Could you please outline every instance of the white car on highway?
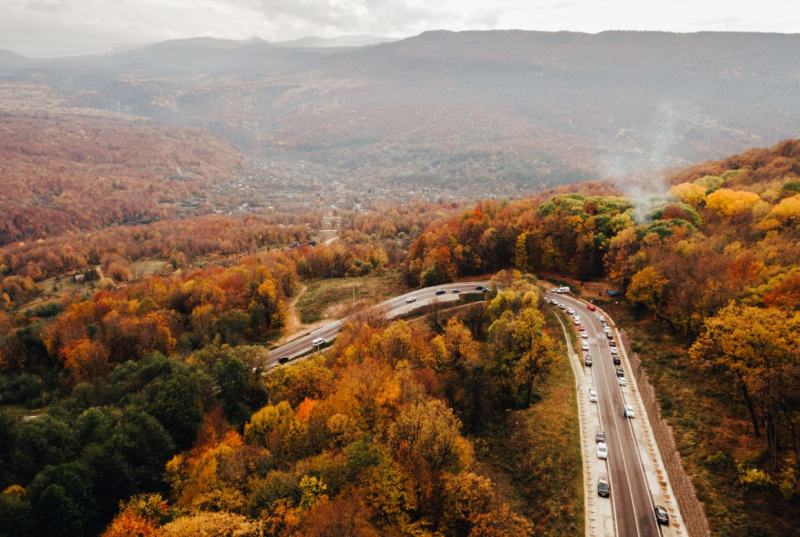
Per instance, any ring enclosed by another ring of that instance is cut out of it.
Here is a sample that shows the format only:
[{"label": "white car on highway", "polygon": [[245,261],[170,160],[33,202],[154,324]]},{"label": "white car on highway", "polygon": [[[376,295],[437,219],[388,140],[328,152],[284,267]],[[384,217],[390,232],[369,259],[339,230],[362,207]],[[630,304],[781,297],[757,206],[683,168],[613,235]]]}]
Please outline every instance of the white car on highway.
[{"label": "white car on highway", "polygon": [[618,377],[618,382],[620,386],[627,386],[627,382],[625,377]]},{"label": "white car on highway", "polygon": [[601,443],[597,443],[597,454],[598,458],[603,459],[607,459],[608,457],[608,450],[607,445],[603,442],[599,442]]},{"label": "white car on highway", "polygon": [[589,394],[589,398],[590,402],[597,402],[597,390],[594,388],[589,388],[588,392]]},{"label": "white car on highway", "polygon": [[581,332],[581,336],[583,339],[587,339],[589,338],[589,334],[586,332]]},{"label": "white car on highway", "polygon": [[624,409],[623,410],[623,417],[629,418],[633,418],[635,417],[635,413],[634,409],[632,405],[625,405]]},{"label": "white car on highway", "polygon": [[571,315],[575,313],[575,311],[570,307],[568,308],[567,309],[567,313],[571,314]]},{"label": "white car on highway", "polygon": [[589,346],[588,342],[584,340],[582,343],[582,349],[585,350],[589,350]]},{"label": "white car on highway", "polygon": [[322,345],[326,342],[325,338],[319,337],[317,338],[315,338],[312,342],[312,346],[316,347]]},{"label": "white car on highway", "polygon": [[416,301],[416,297],[412,296],[406,299],[406,303],[410,303]]},{"label": "white car on highway", "polygon": [[581,319],[579,317],[575,317],[577,318],[574,318],[574,324],[577,325],[581,325]]}]

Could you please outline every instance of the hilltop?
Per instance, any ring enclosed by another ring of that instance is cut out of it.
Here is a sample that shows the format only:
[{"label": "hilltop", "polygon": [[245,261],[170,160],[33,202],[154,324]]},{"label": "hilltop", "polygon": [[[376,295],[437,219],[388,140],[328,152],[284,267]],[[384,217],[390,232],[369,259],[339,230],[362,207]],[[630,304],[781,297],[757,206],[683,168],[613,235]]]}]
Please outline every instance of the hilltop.
[{"label": "hilltop", "polygon": [[406,191],[432,187],[477,197],[522,194],[558,185],[667,167],[678,168],[795,136],[800,119],[800,56],[773,52],[800,50],[800,35],[721,33],[676,34],[651,32],[557,33],[517,31],[455,32],[435,31],[398,41],[357,48],[304,48],[306,43],[272,44],[261,41],[227,42],[205,39],[168,42],[112,55],[17,63],[0,62],[0,74],[15,82],[36,80],[70,92],[75,106],[126,113],[171,123],[204,128],[223,135],[238,148],[254,156],[268,158],[287,170],[300,166],[319,168],[317,172],[365,196],[369,188],[386,187]]}]

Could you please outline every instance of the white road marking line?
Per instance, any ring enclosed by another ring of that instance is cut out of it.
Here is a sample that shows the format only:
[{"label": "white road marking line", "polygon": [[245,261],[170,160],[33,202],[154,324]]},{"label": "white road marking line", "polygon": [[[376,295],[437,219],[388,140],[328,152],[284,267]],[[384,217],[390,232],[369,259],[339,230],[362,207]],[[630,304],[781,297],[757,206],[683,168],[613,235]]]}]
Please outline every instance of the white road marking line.
[{"label": "white road marking line", "polygon": [[[635,498],[631,486],[631,480],[624,454],[620,454],[623,463],[623,467],[627,481],[633,512],[637,535],[641,536],[641,533],[639,529],[638,518],[636,511]],[[607,387],[609,395],[613,392],[608,382],[608,380],[604,369],[603,373],[604,381]],[[620,448],[624,447],[618,428],[615,428],[615,432],[619,443]],[[612,415],[616,415],[615,414],[612,408]],[[624,404],[624,397],[623,402]]]},{"label": "white road marking line", "polygon": [[[629,418],[625,418],[631,434],[634,443],[637,459],[639,463],[639,468],[646,488],[648,492],[648,497],[653,513],[655,506],[650,488],[638,448],[638,443],[633,426]],[[625,397],[625,393],[622,387],[618,385],[624,404],[626,403]],[[656,523],[657,532],[661,535],[663,535],[662,528]],[[615,325],[611,330],[617,332],[615,338],[619,340],[619,333]],[[629,370],[630,368],[630,363],[627,359],[627,354],[626,356],[626,360]],[[637,519],[637,534],[639,530],[639,525]],[[603,338],[608,343],[607,337]],[[627,474],[627,465],[625,464],[626,468],[626,476]],[[609,349],[610,353],[610,344],[608,344]],[[639,417],[643,419],[643,415]],[[625,462],[623,458],[623,464]],[[635,505],[634,507],[634,513],[635,511]],[[619,436],[618,430],[617,435]]]}]

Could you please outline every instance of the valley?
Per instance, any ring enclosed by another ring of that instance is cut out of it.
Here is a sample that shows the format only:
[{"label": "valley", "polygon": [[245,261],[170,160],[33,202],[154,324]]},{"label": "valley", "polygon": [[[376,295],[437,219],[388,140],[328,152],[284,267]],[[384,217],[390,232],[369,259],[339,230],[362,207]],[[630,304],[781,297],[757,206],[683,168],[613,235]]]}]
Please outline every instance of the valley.
[{"label": "valley", "polygon": [[509,30],[425,31],[406,38],[363,34],[272,40],[257,37],[169,39],[86,56],[33,57],[0,52],[0,537],[182,537],[191,535],[261,537],[750,536],[792,536],[800,510],[800,362],[800,63],[798,34],[645,31],[551,32]]}]

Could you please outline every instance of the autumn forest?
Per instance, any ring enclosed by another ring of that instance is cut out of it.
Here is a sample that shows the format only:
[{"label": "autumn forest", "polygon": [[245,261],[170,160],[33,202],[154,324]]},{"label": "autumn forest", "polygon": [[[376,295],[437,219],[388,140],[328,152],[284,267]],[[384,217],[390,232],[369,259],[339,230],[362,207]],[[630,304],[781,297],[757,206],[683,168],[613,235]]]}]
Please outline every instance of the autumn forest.
[{"label": "autumn forest", "polygon": [[[329,122],[273,114],[262,102],[300,101],[335,91],[290,74],[280,86],[284,101],[248,79],[237,80],[235,93],[223,80],[144,76],[132,62],[130,79],[103,82],[104,70],[65,82],[57,64],[0,80],[0,537],[338,536],[497,537],[580,535],[586,531],[579,395],[570,357],[582,337],[544,296],[553,286],[570,285],[571,293],[612,315],[627,351],[641,357],[641,371],[650,381],[712,535],[796,535],[800,496],[800,140],[792,139],[691,165],[712,141],[695,139],[656,170],[610,178],[591,155],[605,132],[577,143],[571,125],[554,137],[516,122],[511,146],[487,130],[456,155],[446,134],[432,128],[400,153],[391,126],[411,121],[401,106],[372,134],[339,119],[336,96],[316,111]],[[391,314],[385,300],[459,282],[450,299]],[[361,67],[352,57],[326,54],[318,69],[342,68],[353,76],[335,86],[360,106]],[[342,320],[336,335],[295,356],[276,351]],[[409,51],[398,49],[399,64],[381,64],[378,78],[390,88]],[[442,117],[479,125],[496,101],[472,118],[442,104]],[[750,137],[713,139],[726,154]],[[114,90],[126,91],[126,110],[107,100]],[[202,110],[202,121],[188,121],[186,107]],[[537,153],[537,135],[548,139],[548,153]]]}]

